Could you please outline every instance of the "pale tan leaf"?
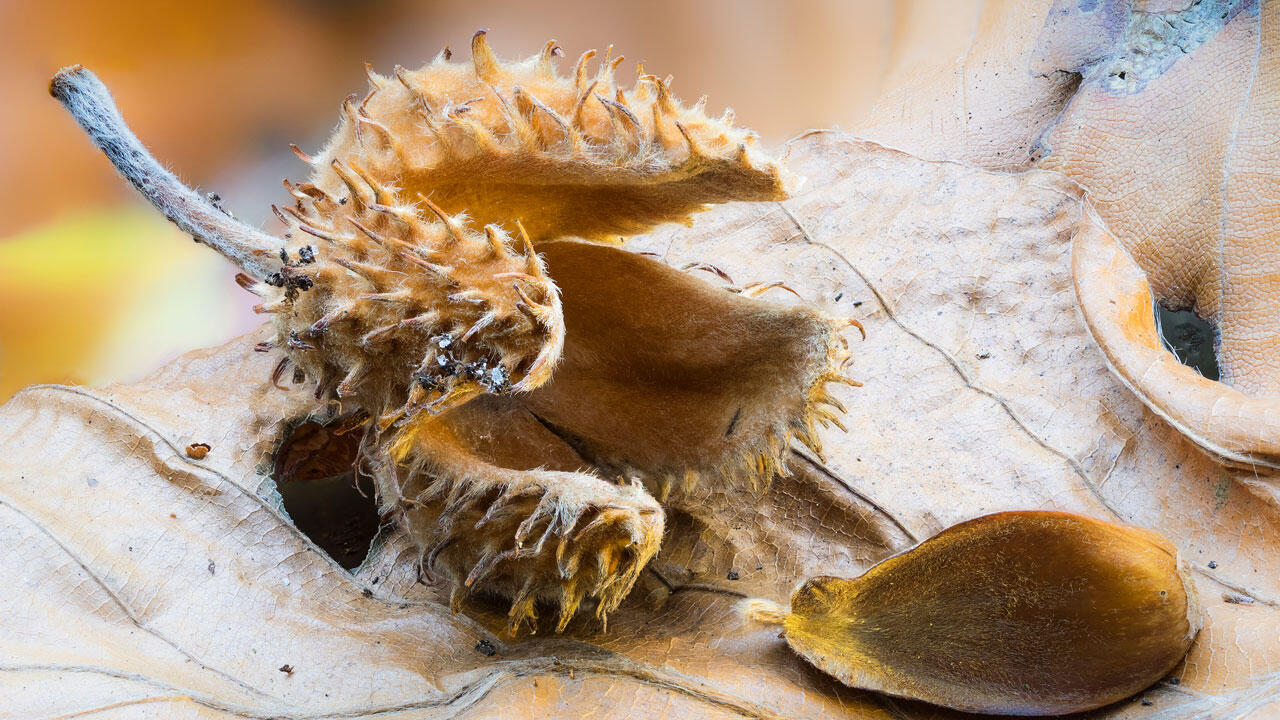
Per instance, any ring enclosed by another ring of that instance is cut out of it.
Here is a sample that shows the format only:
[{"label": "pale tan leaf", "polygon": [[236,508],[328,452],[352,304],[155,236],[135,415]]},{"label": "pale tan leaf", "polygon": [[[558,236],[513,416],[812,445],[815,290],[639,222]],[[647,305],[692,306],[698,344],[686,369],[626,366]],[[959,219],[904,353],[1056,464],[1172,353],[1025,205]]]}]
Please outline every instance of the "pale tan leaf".
[{"label": "pale tan leaf", "polygon": [[[1082,184],[1101,218],[1142,276],[1120,286],[1105,277],[1080,279],[1078,289],[1091,313],[1090,325],[1126,384],[1195,443],[1229,462],[1273,474],[1280,465],[1278,329],[1274,304],[1278,288],[1275,169],[1277,165],[1277,54],[1280,50],[1280,7],[1255,0],[1157,1],[1127,0],[1040,0],[1024,3],[905,3],[886,90],[871,114],[852,126],[856,134],[929,158],[950,159],[999,170],[1039,167],[1058,170]],[[1134,318],[1148,311],[1147,295],[1170,310],[1192,310],[1213,325],[1221,382],[1205,381],[1186,368],[1165,365],[1154,323],[1121,332],[1095,315],[1121,301],[1120,315]],[[1080,257],[1094,271],[1112,261],[1111,248],[1094,242],[1098,255]]]},{"label": "pale tan leaf", "polygon": [[[1114,47],[1102,59],[1088,66],[1080,89],[1056,122],[1045,130],[1043,166],[1063,171],[1084,185],[1101,216],[1144,277],[1122,287],[1099,280],[1081,279],[1081,299],[1103,309],[1118,298],[1121,314],[1142,313],[1149,295],[1170,310],[1191,309],[1214,325],[1221,382],[1206,381],[1184,368],[1159,366],[1159,357],[1145,358],[1143,347],[1158,341],[1153,327],[1124,333],[1100,331],[1097,338],[1115,360],[1119,372],[1152,407],[1183,429],[1189,438],[1228,461],[1274,470],[1280,466],[1280,430],[1275,423],[1280,393],[1275,295],[1280,286],[1274,217],[1280,201],[1273,178],[1279,157],[1276,144],[1278,90],[1275,71],[1280,60],[1280,8],[1265,2],[1198,3],[1173,12],[1134,13],[1119,27]],[[1095,242],[1096,253],[1081,258],[1092,266],[1108,262],[1112,250]]]}]

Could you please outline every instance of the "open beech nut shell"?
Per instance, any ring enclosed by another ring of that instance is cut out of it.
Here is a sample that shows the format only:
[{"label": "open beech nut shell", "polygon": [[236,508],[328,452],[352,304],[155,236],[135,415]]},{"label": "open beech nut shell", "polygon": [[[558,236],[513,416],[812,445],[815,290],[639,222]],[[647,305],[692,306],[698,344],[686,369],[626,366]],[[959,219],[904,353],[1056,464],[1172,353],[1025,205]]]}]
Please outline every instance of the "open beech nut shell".
[{"label": "open beech nut shell", "polygon": [[1008,512],[984,516],[952,527],[907,552],[880,563],[858,578],[817,577],[807,581],[792,597],[792,612],[784,619],[785,637],[794,650],[846,684],[975,712],[1029,715],[1063,714],[1104,706],[1144,689],[1172,670],[1187,652],[1200,626],[1195,597],[1172,544],[1153,532],[1060,512]]},{"label": "open beech nut shell", "polygon": [[[563,236],[607,243],[730,200],[785,199],[782,168],[751,148],[755,134],[673,98],[668,81],[640,72],[630,92],[616,86],[611,50],[592,76],[589,50],[567,77],[556,72],[554,40],[538,56],[507,64],[496,59],[482,30],[473,35],[471,63],[452,63],[448,50],[417,72],[397,66],[392,78],[369,71],[370,91],[357,107],[354,94],[342,104],[343,122],[318,158],[292,147],[312,169],[311,183],[284,183],[296,202],[274,212],[287,230],[280,239],[240,222],[165,170],[130,131],[105,86],[81,65],[62,69],[49,88],[126,179],[183,231],[218,251],[241,270],[236,282],[264,300],[254,310],[273,317],[274,341],[255,344],[255,352],[282,351],[269,380],[276,390],[290,366],[294,383],[313,387],[314,415],[362,430],[356,466],[374,482],[382,520],[399,522],[415,538],[422,572],[451,581],[450,608],[457,613],[471,592],[509,599],[508,634],[537,629],[538,606],[558,608],[556,631],[563,631],[585,601],[603,623],[629,593],[665,535],[662,506],[673,492],[707,482],[762,487],[784,474],[793,439],[820,457],[819,425],[843,428],[844,405],[827,391],[828,384],[860,385],[840,372],[851,355],[840,331],[862,324],[757,298],[783,281],[725,288],[609,245],[556,241]],[[530,414],[521,430],[501,418],[526,411]],[[558,268],[559,279],[549,276],[542,250]],[[564,445],[548,452],[547,434]]]}]

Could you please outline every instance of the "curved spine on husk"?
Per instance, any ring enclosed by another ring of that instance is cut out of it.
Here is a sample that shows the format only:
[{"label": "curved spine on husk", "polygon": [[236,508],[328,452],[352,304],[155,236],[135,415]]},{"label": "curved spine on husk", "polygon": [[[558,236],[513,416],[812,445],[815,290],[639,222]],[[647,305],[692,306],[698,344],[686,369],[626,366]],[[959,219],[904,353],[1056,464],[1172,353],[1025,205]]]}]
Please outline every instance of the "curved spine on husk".
[{"label": "curved spine on husk", "polygon": [[588,69],[596,51],[584,52],[570,77],[558,75],[553,63],[560,50],[552,40],[537,56],[507,64],[496,59],[483,29],[473,36],[471,63],[453,63],[447,51],[416,72],[397,66],[389,77],[369,70],[370,90],[361,100],[352,95],[343,102],[340,125],[323,151],[308,159],[315,170],[310,183],[331,196],[343,193],[347,180],[331,165],[334,160],[362,166],[373,178],[399,184],[408,194],[423,192],[448,213],[467,213],[475,225],[523,223],[535,242],[566,236],[609,242],[642,232],[662,222],[691,222],[691,214],[719,201],[784,199],[787,183],[780,168],[752,149],[756,138],[750,130],[734,127],[731,111],[715,120],[703,112],[704,101],[687,108],[671,94],[670,81],[639,70],[634,88],[621,89],[613,77],[622,57],[613,58],[611,47],[594,73]]},{"label": "curved spine on husk", "polygon": [[424,570],[445,575],[453,584],[451,606],[455,612],[474,587],[509,597],[508,632],[514,636],[526,623],[535,632],[538,604],[558,607],[555,631],[562,631],[586,599],[594,600],[596,616],[603,622],[623,600],[661,543],[665,517],[661,506],[637,483],[610,483],[589,472],[536,470],[519,471],[497,466],[470,453],[447,425],[423,416],[389,442],[388,471],[376,473],[383,511],[396,514],[421,547]]}]

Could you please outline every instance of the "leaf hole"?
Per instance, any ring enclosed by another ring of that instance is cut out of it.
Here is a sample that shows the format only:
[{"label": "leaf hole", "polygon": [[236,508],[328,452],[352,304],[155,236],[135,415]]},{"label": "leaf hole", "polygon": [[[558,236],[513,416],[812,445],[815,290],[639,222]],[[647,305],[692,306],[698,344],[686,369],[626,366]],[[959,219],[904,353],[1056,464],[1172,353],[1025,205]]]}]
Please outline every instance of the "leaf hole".
[{"label": "leaf hole", "polygon": [[1215,349],[1217,333],[1213,324],[1197,315],[1191,310],[1172,310],[1157,302],[1156,307],[1156,325],[1165,347],[1183,364],[1195,369],[1205,378],[1217,381],[1221,378]]},{"label": "leaf hole", "polygon": [[346,570],[356,569],[365,560],[380,525],[372,479],[354,469],[361,436],[358,430],[340,434],[341,419],[327,423],[305,421],[288,429],[275,455],[273,475],[286,512],[297,528]]}]

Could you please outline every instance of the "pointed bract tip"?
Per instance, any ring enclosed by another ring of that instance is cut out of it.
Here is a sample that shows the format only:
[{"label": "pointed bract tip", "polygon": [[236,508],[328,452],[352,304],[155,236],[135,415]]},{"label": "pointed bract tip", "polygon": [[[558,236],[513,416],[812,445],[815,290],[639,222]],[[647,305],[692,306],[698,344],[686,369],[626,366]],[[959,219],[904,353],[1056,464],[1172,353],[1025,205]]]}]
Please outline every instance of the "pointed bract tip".
[{"label": "pointed bract tip", "polygon": [[496,79],[500,70],[500,63],[490,47],[486,39],[487,29],[481,28],[473,36],[471,45],[472,49],[472,60],[476,75],[483,81],[490,82]]},{"label": "pointed bract tip", "polygon": [[291,143],[289,145],[290,150],[301,160],[305,163],[310,164],[315,164],[316,158],[301,150],[298,145]]}]

